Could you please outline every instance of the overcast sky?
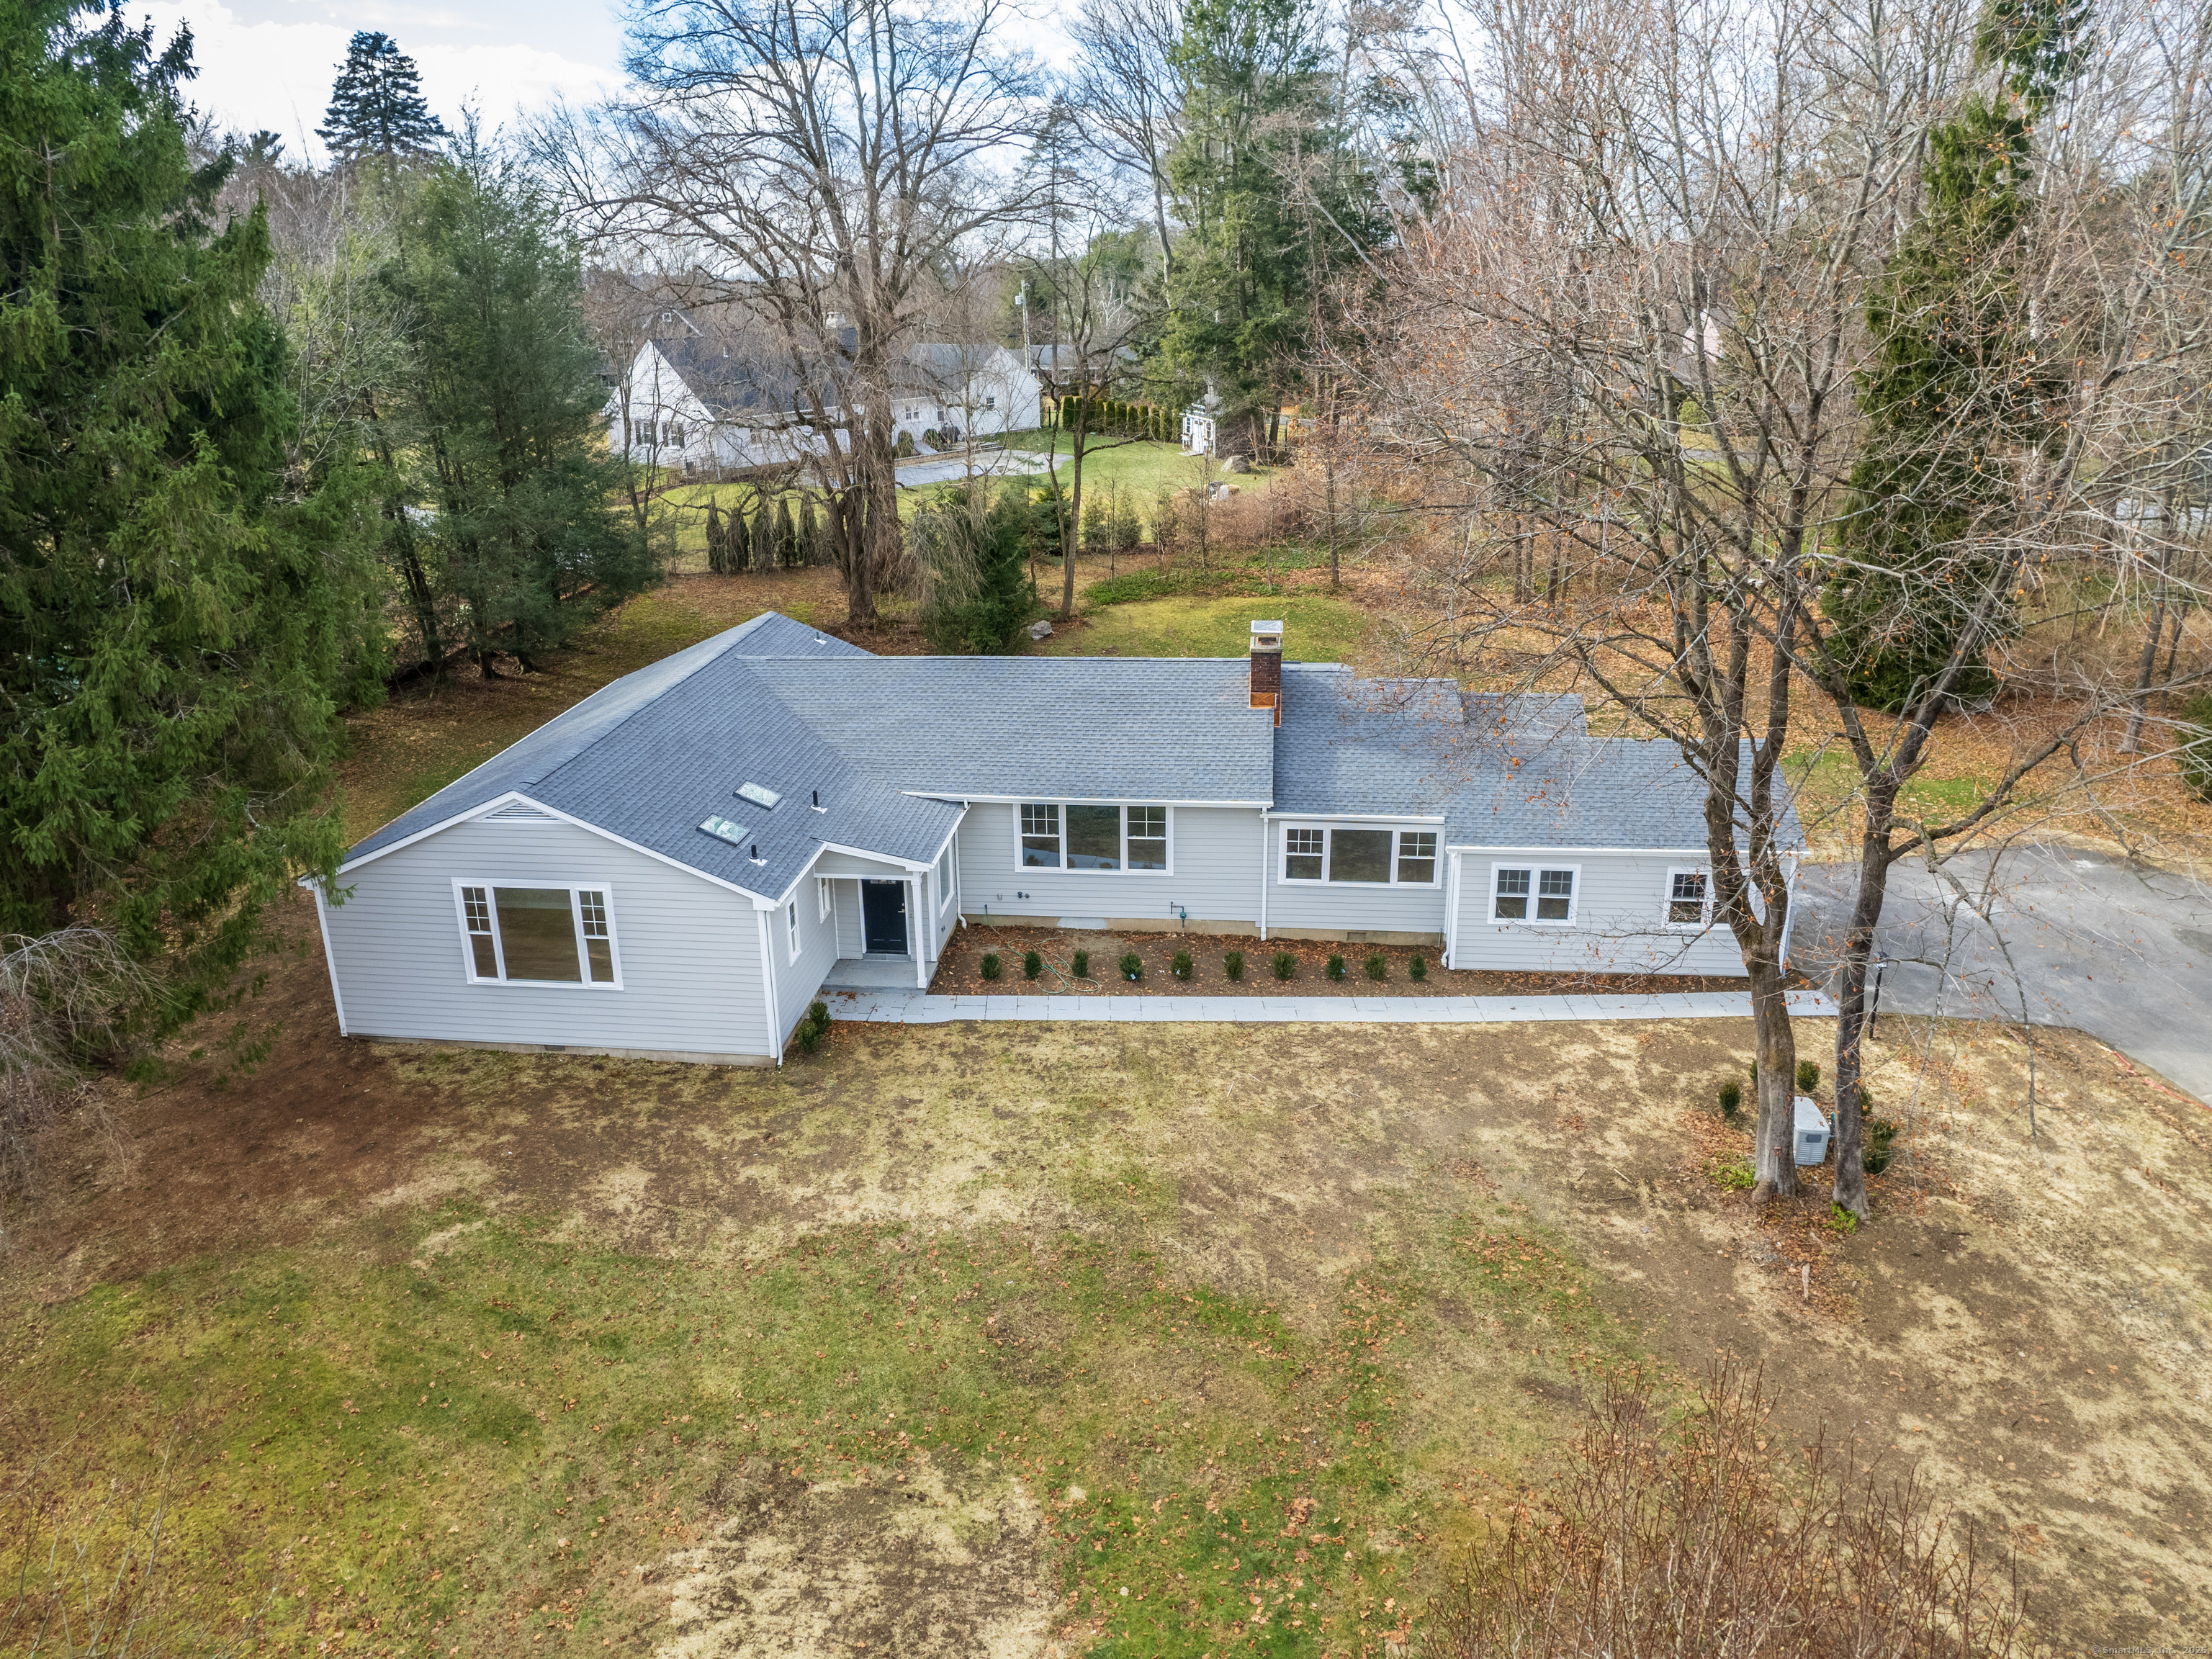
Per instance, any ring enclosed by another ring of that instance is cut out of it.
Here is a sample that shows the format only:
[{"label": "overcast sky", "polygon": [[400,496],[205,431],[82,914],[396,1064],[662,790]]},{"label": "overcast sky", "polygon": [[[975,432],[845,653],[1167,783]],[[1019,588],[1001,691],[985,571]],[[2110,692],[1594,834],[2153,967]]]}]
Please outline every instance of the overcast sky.
[{"label": "overcast sky", "polygon": [[[508,122],[517,106],[535,106],[557,92],[580,100],[620,82],[621,0],[125,0],[131,21],[150,18],[165,40],[180,22],[191,25],[199,73],[189,89],[193,101],[226,128],[275,130],[287,139],[287,155],[323,158],[313,131],[321,121],[336,70],[356,29],[381,30],[417,63],[431,108],[452,127],[465,101],[474,101],[492,127]],[[1056,31],[1039,25],[1034,45],[1051,56],[1065,48]]]}]

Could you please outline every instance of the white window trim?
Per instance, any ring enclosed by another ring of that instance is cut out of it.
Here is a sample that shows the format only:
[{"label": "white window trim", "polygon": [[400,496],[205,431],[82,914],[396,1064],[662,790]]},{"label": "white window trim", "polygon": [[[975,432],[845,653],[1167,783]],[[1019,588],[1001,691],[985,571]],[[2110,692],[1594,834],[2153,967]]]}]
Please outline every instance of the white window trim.
[{"label": "white window trim", "polygon": [[832,878],[818,877],[817,880],[817,921],[827,922],[830,918],[834,906]]},{"label": "white window trim", "polygon": [[[599,881],[558,882],[465,877],[452,878],[452,888],[466,984],[535,990],[616,992],[624,988],[614,884]],[[492,890],[501,885],[517,887],[564,888],[570,894],[570,915],[580,973],[588,976],[589,966],[578,893],[587,890],[601,894],[606,912],[609,951],[614,978],[610,982],[595,981],[586,977],[577,982],[513,979],[505,977],[504,941],[498,925],[496,902]],[[463,892],[467,888],[483,889],[492,924],[491,937],[501,977],[486,979],[477,975]]]},{"label": "white window trim", "polygon": [[[1413,890],[1438,890],[1443,884],[1447,854],[1440,825],[1426,822],[1317,819],[1312,820],[1273,820],[1275,823],[1273,884],[1304,890],[1372,890],[1399,888]],[[1389,880],[1382,882],[1346,882],[1331,880],[1327,874],[1333,851],[1333,835],[1336,830],[1387,830],[1393,835]],[[1319,878],[1291,878],[1287,873],[1287,842],[1290,830],[1320,830],[1324,835],[1323,875]],[[1432,853],[1432,875],[1427,882],[1404,882],[1397,878],[1401,855],[1399,837],[1407,833],[1434,835],[1437,842]]]},{"label": "white window trim", "polygon": [[786,908],[787,962],[794,964],[799,960],[803,949],[800,929],[798,898],[794,896],[787,902]]},{"label": "white window trim", "polygon": [[939,896],[938,914],[940,918],[953,903],[956,896],[953,876],[953,862],[956,856],[954,844],[950,842],[933,867]]},{"label": "white window trim", "polygon": [[[1667,871],[1662,895],[1661,916],[1662,925],[1670,931],[1687,933],[1705,932],[1712,927],[1715,904],[1714,883],[1710,867],[1704,866],[1670,866]],[[1702,919],[1696,922],[1680,922],[1673,921],[1668,914],[1673,902],[1674,878],[1679,874],[1696,874],[1705,878],[1705,894]]]},{"label": "white window trim", "polygon": [[[1487,925],[1501,928],[1571,929],[1577,925],[1581,891],[1582,866],[1534,859],[1493,861],[1487,890],[1492,907],[1486,919]],[[1532,915],[1523,920],[1501,919],[1496,914],[1498,873],[1503,870],[1528,870],[1531,878],[1528,901]],[[1564,871],[1571,872],[1573,880],[1566,920],[1538,920],[1533,913],[1539,899],[1541,874]]]},{"label": "white window trim", "polygon": [[[1177,808],[1174,804],[1158,800],[1073,801],[1034,798],[1009,804],[1013,835],[1013,869],[1025,878],[1097,878],[1112,879],[1173,877],[1175,872]],[[1071,869],[1066,866],[1068,836],[1067,812],[1070,806],[1115,806],[1121,813],[1120,855],[1122,867],[1116,870]],[[1159,869],[1128,869],[1128,810],[1134,807],[1159,808],[1164,811],[1167,852],[1165,867]],[[1054,806],[1059,811],[1060,865],[1054,866],[1033,866],[1023,863],[1022,808],[1025,806]]]}]

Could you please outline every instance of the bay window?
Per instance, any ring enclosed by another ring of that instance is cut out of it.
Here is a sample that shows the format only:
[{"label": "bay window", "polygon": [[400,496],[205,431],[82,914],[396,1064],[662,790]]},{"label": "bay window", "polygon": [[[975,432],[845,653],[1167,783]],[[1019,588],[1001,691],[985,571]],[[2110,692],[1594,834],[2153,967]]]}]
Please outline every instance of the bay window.
[{"label": "bay window", "polygon": [[471,983],[526,983],[612,989],[620,986],[610,889],[604,886],[513,886],[456,882],[455,891]]},{"label": "bay window", "polygon": [[1023,803],[1017,806],[1019,845],[1018,863],[1022,869],[1059,869],[1085,872],[1165,872],[1170,869],[1170,816],[1166,805],[1123,805],[1063,803]]},{"label": "bay window", "polygon": [[1283,828],[1281,879],[1285,882],[1322,882],[1353,884],[1434,886],[1437,879],[1437,831],[1348,826],[1289,826]]}]

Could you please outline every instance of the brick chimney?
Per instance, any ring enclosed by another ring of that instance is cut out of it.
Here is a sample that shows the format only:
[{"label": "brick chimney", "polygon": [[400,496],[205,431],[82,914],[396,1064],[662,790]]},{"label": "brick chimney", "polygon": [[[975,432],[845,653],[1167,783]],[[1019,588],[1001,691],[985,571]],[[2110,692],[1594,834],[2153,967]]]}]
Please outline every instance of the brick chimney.
[{"label": "brick chimney", "polygon": [[1249,708],[1273,709],[1275,725],[1281,724],[1283,623],[1279,621],[1253,621],[1250,625],[1249,671]]}]

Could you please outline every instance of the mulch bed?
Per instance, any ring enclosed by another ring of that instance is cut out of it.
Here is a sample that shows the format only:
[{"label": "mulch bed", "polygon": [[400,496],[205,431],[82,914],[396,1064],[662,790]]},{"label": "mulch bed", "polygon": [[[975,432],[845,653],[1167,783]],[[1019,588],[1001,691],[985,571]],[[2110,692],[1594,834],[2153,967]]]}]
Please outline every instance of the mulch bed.
[{"label": "mulch bed", "polygon": [[[1115,933],[970,924],[956,930],[929,989],[936,994],[1098,994],[1400,997],[1742,991],[1747,982],[1741,978],[1680,975],[1569,975],[1443,969],[1435,948],[1178,933]],[[1122,978],[1116,964],[1126,952],[1135,952],[1143,965],[1140,980]],[[1190,953],[1193,972],[1187,981],[1171,973],[1171,959],[1181,951]],[[1291,977],[1277,980],[1271,963],[1279,950],[1293,957]],[[1242,981],[1231,981],[1223,958],[1235,950],[1244,955]],[[1024,975],[1024,955],[1033,950],[1042,958],[1039,977],[1030,981]],[[981,959],[994,951],[1000,957],[1000,977],[985,981]],[[1076,978],[1072,958],[1078,951],[1089,952],[1089,976]],[[1364,969],[1369,957],[1382,957],[1385,978],[1371,980]],[[1331,955],[1343,957],[1344,977],[1332,981],[1325,971]],[[1417,955],[1425,964],[1425,979],[1413,980],[1410,963]]]}]

